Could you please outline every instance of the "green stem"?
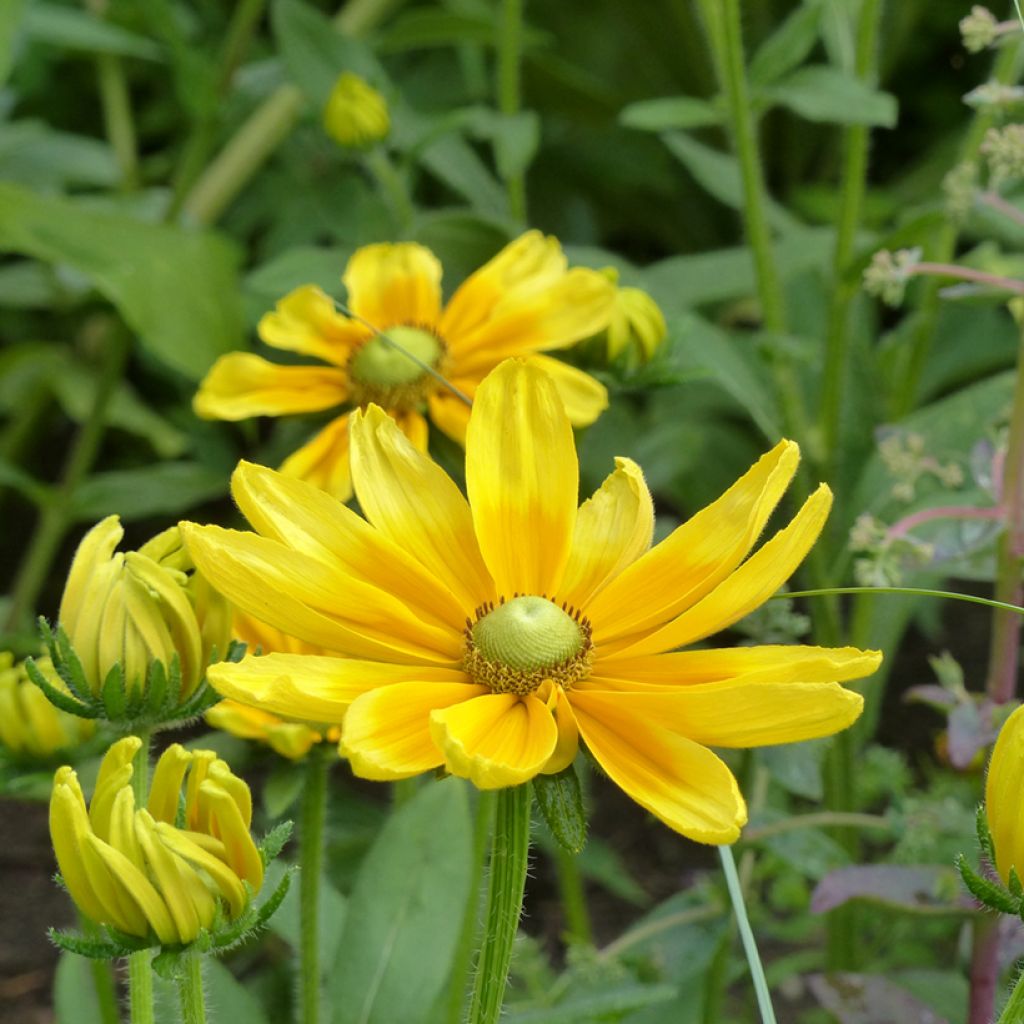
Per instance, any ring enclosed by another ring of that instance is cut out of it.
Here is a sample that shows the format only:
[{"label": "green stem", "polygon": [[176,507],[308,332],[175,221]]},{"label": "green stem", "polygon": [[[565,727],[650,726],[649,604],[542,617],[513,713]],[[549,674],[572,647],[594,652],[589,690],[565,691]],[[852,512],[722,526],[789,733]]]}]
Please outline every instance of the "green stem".
[{"label": "green stem", "polygon": [[1005,1005],[998,1019],[996,1024],[1020,1024],[1024,1019],[1024,970],[1018,977],[1009,999]]},{"label": "green stem", "polygon": [[[502,0],[502,17],[497,42],[497,90],[499,111],[506,117],[513,117],[519,113],[521,105],[521,61],[523,18],[523,0]],[[522,172],[508,176],[506,183],[511,216],[518,224],[526,221],[525,181]]]},{"label": "green stem", "polygon": [[933,597],[943,599],[955,600],[1013,612],[1019,615],[1024,615],[1024,606],[981,597],[974,595],[925,588],[903,587],[832,587],[828,588],[781,592],[772,598],[783,599],[850,594],[857,595],[869,595],[886,594]]},{"label": "green stem", "polygon": [[64,468],[61,481],[50,501],[42,510],[39,522],[20,565],[11,590],[11,603],[7,623],[8,630],[19,629],[32,613],[40,592],[49,574],[52,563],[71,523],[71,514],[74,495],[95,461],[105,429],[107,406],[120,380],[128,349],[119,329],[110,333],[106,360],[97,383],[92,405],[86,421],[82,424]]},{"label": "green stem", "polygon": [[[201,225],[209,225],[216,221],[253,176],[291,132],[305,105],[304,95],[297,86],[286,84],[274,91],[242,125],[216,158],[210,163],[191,189],[182,205],[187,218]],[[364,33],[377,24],[400,0],[350,0],[333,20],[338,31],[355,37]]]},{"label": "green stem", "polygon": [[[829,476],[834,476],[840,455],[839,443],[843,406],[843,384],[846,378],[849,356],[849,313],[851,304],[860,287],[860,281],[849,283],[844,280],[847,268],[853,256],[856,233],[859,226],[867,177],[869,130],[868,125],[850,125],[843,133],[844,158],[835,250],[833,257],[833,291],[829,310],[821,402],[823,457]],[[860,11],[855,62],[856,76],[866,84],[874,84],[881,8],[881,0],[864,0]]]},{"label": "green stem", "polygon": [[202,954],[194,949],[190,949],[182,955],[182,965],[178,980],[179,998],[182,1024],[206,1024],[206,1012],[202,976]]},{"label": "green stem", "polygon": [[588,911],[582,874],[580,870],[578,856],[559,845],[555,853],[555,862],[557,881],[561,904],[565,920],[565,938],[569,943],[590,945],[593,941],[591,923]]},{"label": "green stem", "polygon": [[[120,1024],[120,1018],[116,987],[110,961],[88,959],[101,1024]],[[79,915],[80,928],[86,937],[96,939],[101,937],[100,928],[83,915]]]},{"label": "green stem", "polygon": [[314,745],[306,759],[306,776],[301,809],[300,852],[300,1018],[301,1024],[319,1024],[321,1004],[319,948],[319,927],[320,887],[323,870],[324,850],[324,831],[326,804],[327,757],[321,745]]},{"label": "green stem", "polygon": [[[129,958],[129,995],[131,1024],[154,1024],[154,1010],[153,983],[151,962],[152,953],[149,949],[132,954]],[[145,807],[148,799],[150,746],[151,734],[148,730],[140,730],[135,733],[143,743],[133,759],[132,787],[137,808]]]},{"label": "green stem", "polygon": [[403,235],[408,229],[412,221],[415,211],[406,183],[383,147],[377,145],[365,155],[366,163],[392,208],[399,235]]},{"label": "green stem", "polygon": [[491,834],[496,802],[496,793],[482,790],[477,793],[473,840],[472,876],[470,880],[469,895],[464,913],[462,926],[453,960],[445,1024],[463,1024],[466,996],[468,991],[479,922],[481,889],[487,850],[487,841]]},{"label": "green stem", "polygon": [[777,1024],[769,990],[753,933],[747,916],[745,903],[731,848],[727,846],[719,846],[718,850],[741,938],[751,974],[762,1024]]},{"label": "green stem", "polygon": [[528,783],[498,791],[488,882],[485,927],[475,978],[469,1017],[470,1024],[497,1024],[500,1018],[513,947],[522,908],[530,841],[530,816],[532,789]]}]

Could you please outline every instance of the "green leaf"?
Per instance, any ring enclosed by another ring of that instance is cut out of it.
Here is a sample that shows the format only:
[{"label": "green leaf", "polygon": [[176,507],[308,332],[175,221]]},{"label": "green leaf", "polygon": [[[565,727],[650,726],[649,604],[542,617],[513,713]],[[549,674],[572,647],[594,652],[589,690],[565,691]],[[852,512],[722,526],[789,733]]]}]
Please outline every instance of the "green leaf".
[{"label": "green leaf", "polygon": [[553,836],[564,849],[576,855],[585,847],[587,835],[587,819],[579,779],[574,767],[570,766],[555,775],[537,775],[532,782],[539,808]]},{"label": "green leaf", "polygon": [[620,1020],[626,1014],[673,1000],[677,994],[676,986],[664,984],[640,985],[631,983],[605,992],[576,994],[560,1004],[541,1009],[518,1011],[512,1010],[501,1017],[504,1024],[588,1024],[600,1020]]},{"label": "green leaf", "polygon": [[[739,163],[733,156],[708,146],[681,131],[664,132],[661,137],[667,148],[687,169],[700,186],[725,205],[737,210],[742,210],[745,201]],[[766,203],[766,215],[771,226],[777,231],[788,232],[796,230],[801,226],[784,207],[769,198]]]},{"label": "green leaf", "polygon": [[507,205],[505,191],[471,146],[462,138],[454,134],[448,134],[424,147],[418,154],[420,164],[454,191],[468,200],[477,212],[486,216],[503,217],[507,216]]},{"label": "green leaf", "polygon": [[756,86],[769,84],[799,65],[813,48],[818,39],[818,33],[822,10],[820,0],[805,0],[802,6],[791,12],[760,46],[751,60],[748,73],[752,84]]},{"label": "green leaf", "polygon": [[50,189],[59,190],[74,186],[109,188],[118,182],[120,174],[113,152],[107,143],[85,136],[56,130],[39,121],[22,120],[5,125],[0,141],[0,179],[29,186],[38,191]]},{"label": "green leaf", "polygon": [[145,347],[171,367],[194,379],[200,378],[219,355],[240,345],[241,308],[235,271],[236,254],[233,248],[213,234],[187,231],[170,225],[144,223],[124,214],[94,210],[75,200],[38,195],[10,183],[0,183],[0,250],[19,253],[57,264],[68,264],[92,279],[97,288],[115,305]]},{"label": "green leaf", "polygon": [[96,520],[113,513],[119,513],[124,521],[130,521],[161,515],[179,514],[207,501],[222,497],[228,490],[228,478],[225,472],[199,463],[171,462],[155,464],[137,469],[111,471],[96,474],[84,482],[75,493],[71,508],[72,515],[79,521]]},{"label": "green leaf", "polygon": [[295,802],[303,790],[306,774],[300,764],[280,759],[275,764],[263,788],[262,795],[264,809],[269,819],[280,818]]},{"label": "green leaf", "polygon": [[444,987],[467,905],[471,867],[471,827],[464,783],[456,778],[428,784],[388,819],[364,861],[350,899],[345,926],[331,978],[330,999],[335,1008],[331,1024],[419,1024],[427,1020],[434,1001]]},{"label": "green leaf", "polygon": [[92,972],[94,968],[85,957],[66,951],[61,951],[54,979],[53,1006],[56,1024],[105,1024],[98,1002]]},{"label": "green leaf", "polygon": [[348,248],[332,248],[308,246],[297,246],[286,250],[249,272],[244,280],[244,288],[256,297],[268,308],[289,292],[302,285],[313,284],[320,287],[329,294],[341,294],[341,276],[353,250]]},{"label": "green leaf", "polygon": [[[480,46],[495,46],[499,38],[497,22],[489,9],[454,11],[420,8],[405,12],[390,20],[382,32],[377,45],[378,52],[391,53],[423,48],[460,45],[470,43]],[[549,38],[546,34],[524,25],[521,41],[525,52],[544,45]]]},{"label": "green leaf", "polygon": [[722,114],[710,101],[688,96],[663,97],[631,103],[620,112],[619,121],[623,126],[646,131],[660,132],[668,130],[698,128],[722,123]]},{"label": "green leaf", "polygon": [[208,1006],[216,1008],[216,1019],[225,1022],[233,1021],[237,1024],[268,1024],[268,1019],[259,999],[242,984],[232,973],[228,967],[214,957],[204,958],[203,973],[204,988]]},{"label": "green leaf", "polygon": [[492,136],[495,152],[495,162],[500,177],[504,180],[523,174],[532,162],[540,144],[541,129],[539,116],[534,111],[523,111],[514,115],[497,115],[491,123]]},{"label": "green leaf", "polygon": [[156,60],[161,58],[161,49],[145,37],[129,31],[89,13],[69,6],[47,3],[36,0],[29,7],[24,16],[24,27],[31,39],[64,49]]},{"label": "green leaf", "polygon": [[15,46],[26,7],[26,0],[6,0],[0,7],[0,88],[5,84],[13,65]]},{"label": "green leaf", "polygon": [[852,75],[830,66],[813,65],[801,68],[766,91],[771,101],[782,105],[809,121],[843,124],[857,124],[891,128],[897,124],[898,110],[896,98],[890,94],[873,89]]}]

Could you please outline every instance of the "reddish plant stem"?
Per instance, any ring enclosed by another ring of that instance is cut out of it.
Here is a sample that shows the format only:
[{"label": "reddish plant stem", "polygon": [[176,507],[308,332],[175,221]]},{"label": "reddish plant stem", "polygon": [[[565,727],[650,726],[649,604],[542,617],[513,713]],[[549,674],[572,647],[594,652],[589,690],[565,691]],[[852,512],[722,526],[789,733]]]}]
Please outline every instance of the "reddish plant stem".
[{"label": "reddish plant stem", "polygon": [[909,275],[926,275],[953,278],[985,284],[1007,291],[1016,295],[1024,295],[1024,281],[966,267],[951,263],[937,263],[925,261],[912,264],[905,272]]},{"label": "reddish plant stem", "polygon": [[973,925],[973,945],[970,972],[970,986],[968,1024],[990,1024],[993,1020],[999,970],[999,941],[998,918],[992,914],[976,919]]},{"label": "reddish plant stem", "polygon": [[968,506],[942,506],[922,510],[907,516],[891,526],[887,531],[890,538],[902,537],[923,523],[937,519],[982,520],[998,520],[1003,518],[1004,512],[1003,507],[980,508]]},{"label": "reddish plant stem", "polygon": [[978,196],[978,202],[989,207],[999,213],[1018,226],[1024,227],[1024,211],[1009,202],[995,191],[985,191]]}]

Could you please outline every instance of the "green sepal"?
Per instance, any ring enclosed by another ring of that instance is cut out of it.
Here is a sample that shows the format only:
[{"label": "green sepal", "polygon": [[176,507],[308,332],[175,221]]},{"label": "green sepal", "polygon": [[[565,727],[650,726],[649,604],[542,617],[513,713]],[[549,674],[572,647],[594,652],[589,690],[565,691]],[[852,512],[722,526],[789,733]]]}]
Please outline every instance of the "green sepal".
[{"label": "green sepal", "polygon": [[257,844],[265,867],[277,857],[291,836],[293,829],[293,822],[289,820],[278,824],[265,835],[261,842]]},{"label": "green sepal", "polygon": [[1013,897],[1004,887],[985,878],[972,869],[962,853],[956,858],[956,866],[968,890],[986,907],[1004,913],[1018,915],[1021,911],[1021,901]]},{"label": "green sepal", "polygon": [[107,719],[113,721],[120,721],[125,718],[128,705],[125,689],[124,674],[119,663],[115,664],[108,672],[101,689],[101,696]]},{"label": "green sepal", "polygon": [[88,938],[71,932],[60,931],[51,927],[47,933],[51,942],[60,949],[69,952],[84,956],[91,959],[104,960],[111,960],[131,955],[136,949],[118,943]]},{"label": "green sepal", "polygon": [[[55,636],[44,617],[39,617],[38,624],[40,635],[58,673],[73,695],[88,705],[93,703],[94,699],[79,658],[72,649],[65,631],[58,624]],[[71,658],[65,658],[65,651],[69,654]]]},{"label": "green sepal", "polygon": [[48,681],[35,663],[34,659],[30,657],[24,661],[25,670],[30,679],[44,694],[51,704],[59,709],[81,718],[92,719],[99,717],[99,708],[91,704],[87,705],[64,693],[57,689]]},{"label": "green sepal", "polygon": [[552,834],[561,847],[571,853],[577,854],[585,847],[587,835],[587,819],[579,780],[573,765],[569,765],[566,769],[554,775],[537,775],[533,780],[533,786],[538,806]]},{"label": "green sepal", "polygon": [[[250,899],[246,910],[231,928],[210,935],[210,949],[223,951],[241,943],[256,932],[264,928],[272,915],[277,911],[289,891],[293,874],[297,869],[291,865],[285,872],[273,893],[257,908]],[[248,883],[244,883],[248,892]]]},{"label": "green sepal", "polygon": [[247,643],[232,638],[229,642],[223,662],[236,663],[240,662],[245,655],[247,650]]},{"label": "green sepal", "polygon": [[978,806],[976,813],[976,831],[979,844],[982,854],[991,865],[995,866],[995,856],[994,845],[987,817],[986,808],[983,804]]},{"label": "green sepal", "polygon": [[165,712],[169,694],[169,684],[167,672],[162,662],[157,660],[150,665],[144,700],[147,715],[155,718],[160,716]]},{"label": "green sepal", "polygon": [[1024,899],[1024,887],[1021,882],[1020,878],[1015,867],[1011,866],[1009,871],[1008,882],[1008,888],[1011,896],[1020,902]]},{"label": "green sepal", "polygon": [[166,981],[173,982],[177,980],[181,972],[182,949],[178,947],[173,948],[164,948],[151,959],[151,969]]}]

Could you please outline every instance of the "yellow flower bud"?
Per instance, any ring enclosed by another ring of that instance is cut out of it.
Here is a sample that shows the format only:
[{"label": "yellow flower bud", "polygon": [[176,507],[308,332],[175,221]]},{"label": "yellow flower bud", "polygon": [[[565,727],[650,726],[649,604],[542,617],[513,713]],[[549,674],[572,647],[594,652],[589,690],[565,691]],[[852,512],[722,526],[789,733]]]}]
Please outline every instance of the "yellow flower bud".
[{"label": "yellow flower bud", "polygon": [[[240,917],[248,903],[247,883],[254,895],[262,885],[264,864],[250,833],[252,804],[248,786],[209,751],[189,752],[176,743],[163,753],[155,769],[147,807],[137,808],[132,788],[133,760],[142,743],[137,737],[127,737],[112,745],[101,764],[93,797],[87,806],[75,772],[65,765],[56,772],[50,806],[50,834],[65,886],[82,913],[94,921],[161,945],[187,944],[213,925],[221,903],[232,920]],[[185,787],[183,822],[179,822],[179,797]]]},{"label": "yellow flower bud", "polygon": [[158,535],[137,551],[115,552],[124,532],[117,516],[109,516],[87,533],[73,558],[60,608],[59,621],[81,661],[85,678],[94,696],[99,697],[108,674],[118,664],[124,671],[125,689],[130,695],[143,689],[152,663],[159,660],[167,670],[176,654],[181,666],[181,701],[192,695],[202,680],[213,645],[222,656],[227,646],[227,604],[187,570],[193,568],[175,527]]},{"label": "yellow flower bud", "polygon": [[997,871],[1004,881],[1008,881],[1011,867],[1015,868],[1019,877],[1024,880],[1024,777],[1024,705],[1013,712],[1002,727],[995,745],[988,770],[985,796],[986,812],[994,846]]},{"label": "yellow flower bud", "polygon": [[[0,746],[16,758],[47,760],[62,751],[70,750],[94,735],[95,727],[92,721],[76,717],[53,706],[38,687],[29,678],[22,662],[15,663],[10,652],[0,652]],[[54,688],[67,694],[66,687],[55,671],[48,657],[34,659],[37,666]]]},{"label": "yellow flower bud", "polygon": [[324,110],[323,122],[326,133],[344,146],[365,147],[386,137],[390,129],[390,119],[386,101],[382,95],[359,76],[350,72],[340,74],[333,88]]},{"label": "yellow flower bud", "polygon": [[[663,313],[652,297],[641,289],[632,287],[621,287],[616,289],[614,302],[606,334],[608,357],[613,360],[629,348],[635,350],[643,361],[649,361],[667,336],[667,328]],[[613,268],[605,268],[604,273],[614,283],[618,283],[618,272]]]}]

